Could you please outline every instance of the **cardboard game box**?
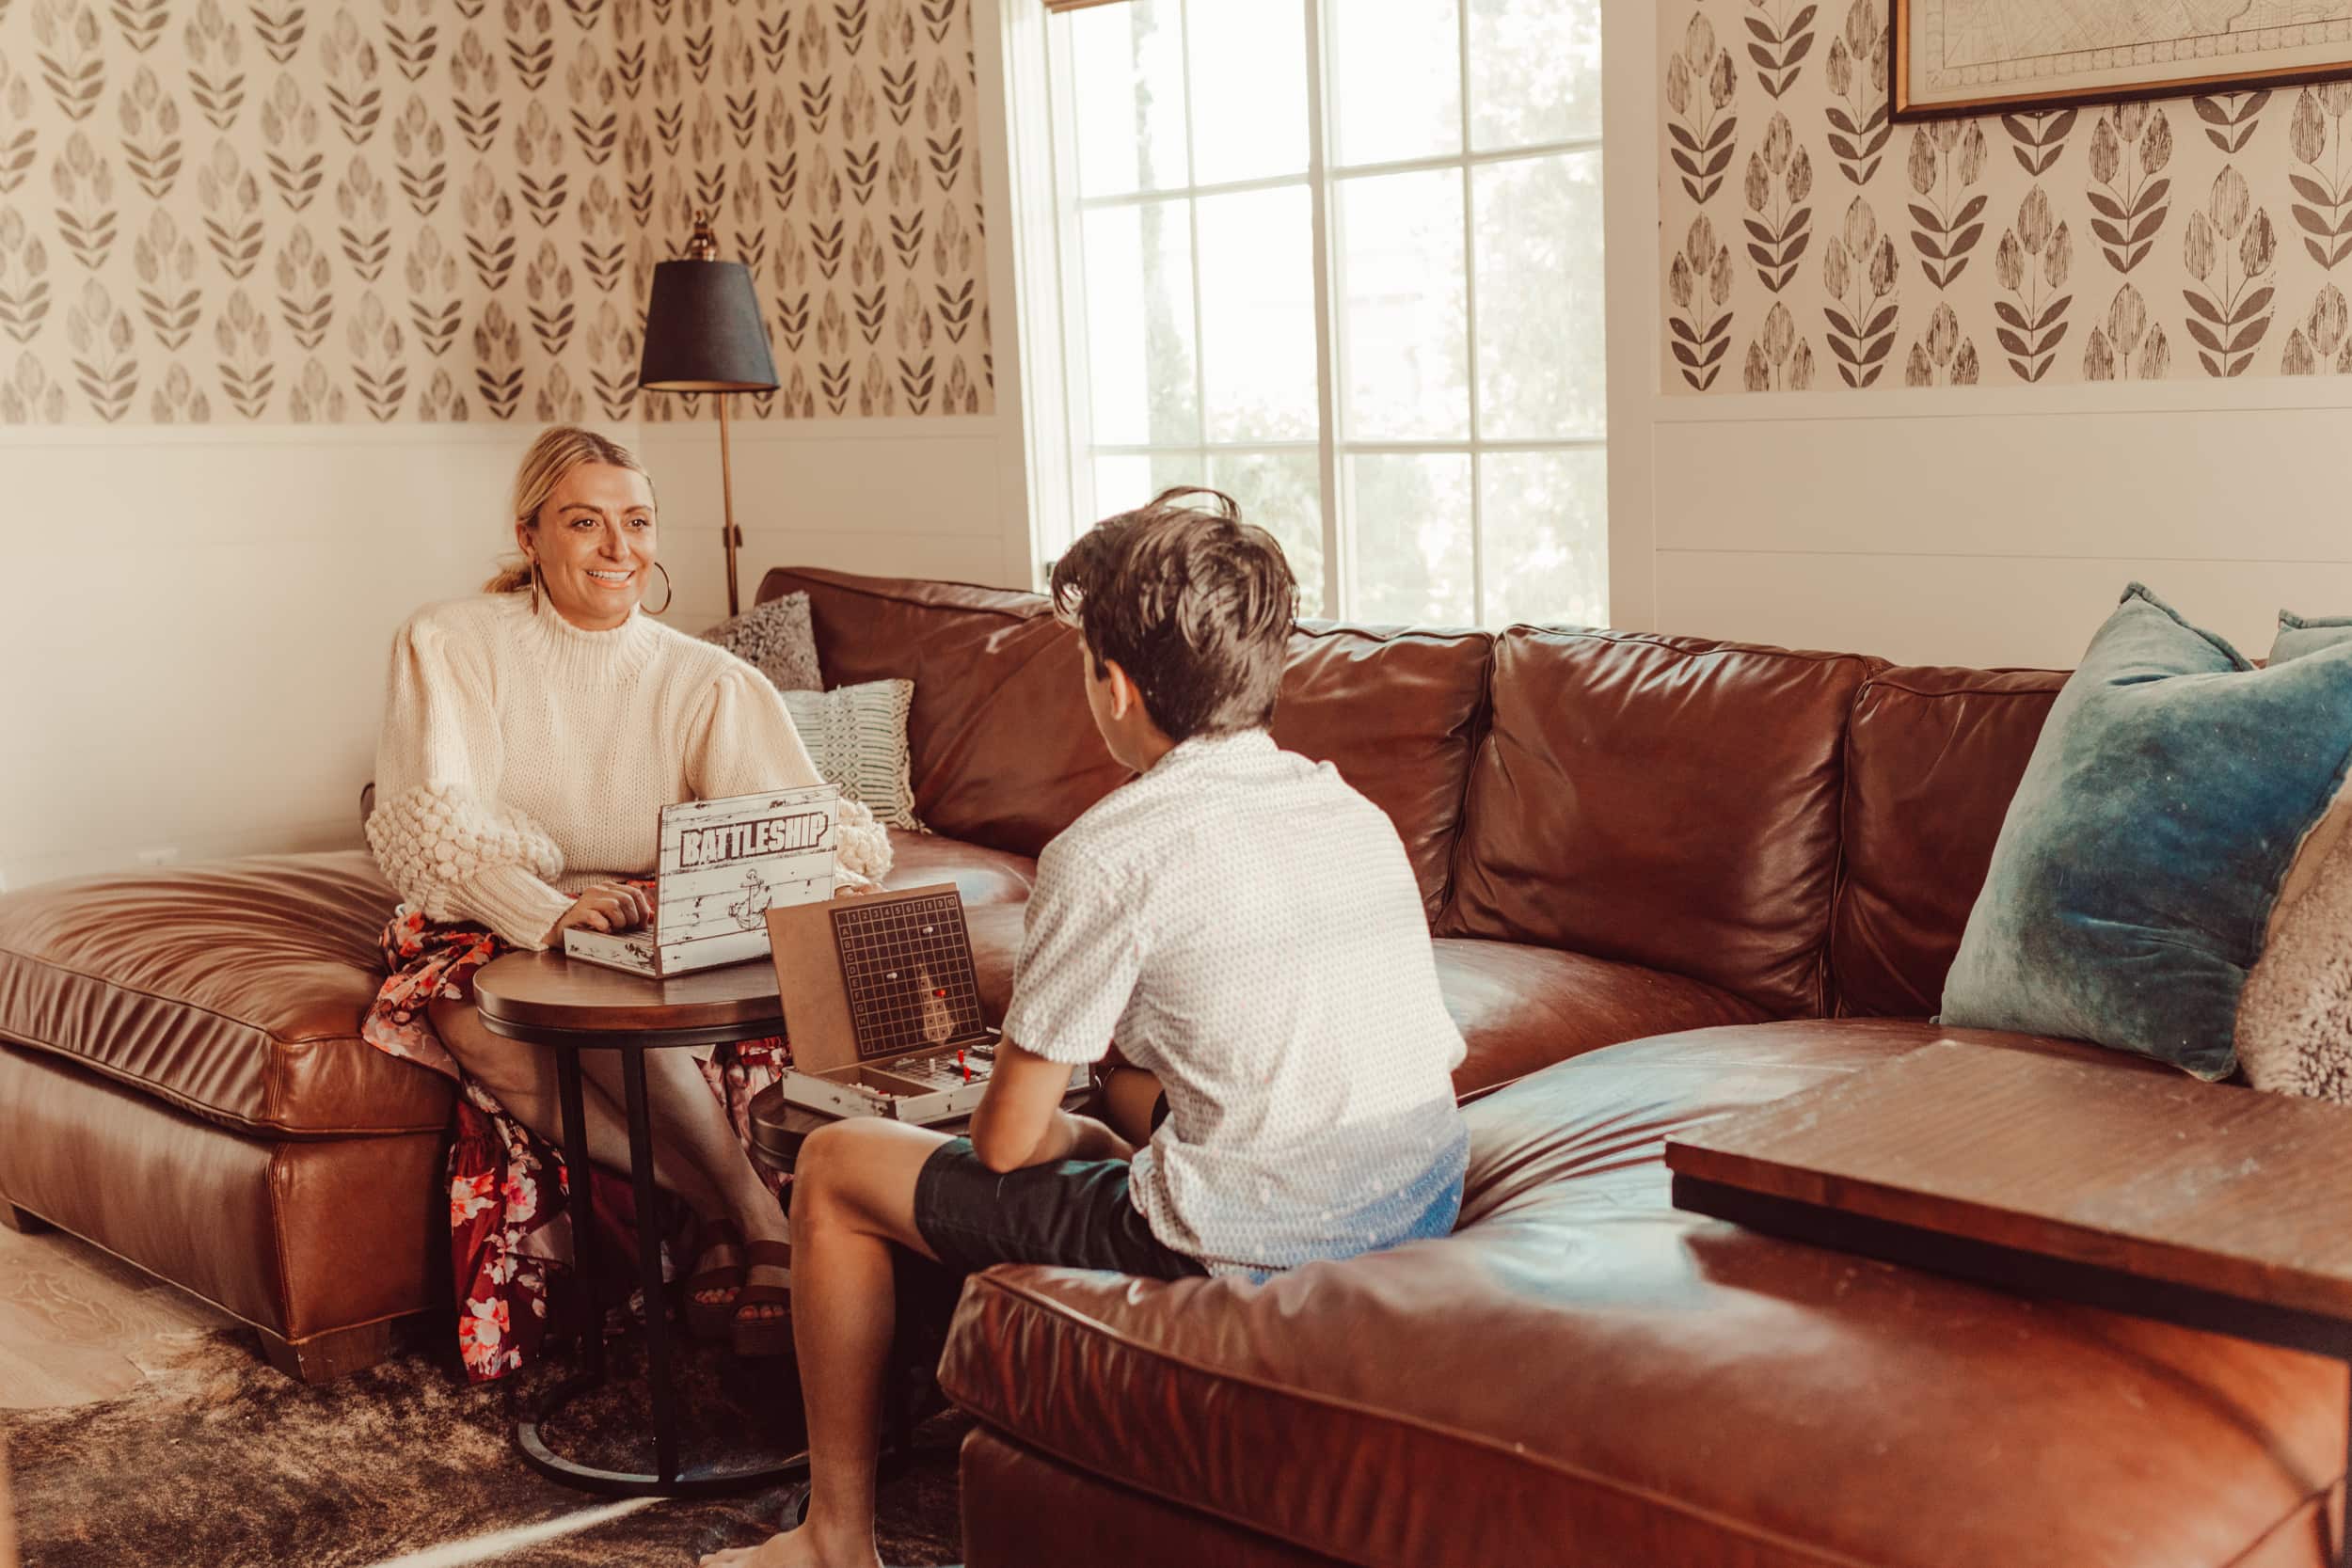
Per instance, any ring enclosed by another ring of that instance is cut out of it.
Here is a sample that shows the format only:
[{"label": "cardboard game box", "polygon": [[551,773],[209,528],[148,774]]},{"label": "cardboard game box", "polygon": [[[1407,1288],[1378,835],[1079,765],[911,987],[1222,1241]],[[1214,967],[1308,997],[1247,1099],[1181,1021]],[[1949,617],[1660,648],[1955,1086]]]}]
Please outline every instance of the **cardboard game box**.
[{"label": "cardboard game box", "polygon": [[[985,1025],[960,893],[948,883],[901,892],[772,907],[766,918],[794,1061],[781,1083],[787,1102],[836,1117],[873,1116],[927,1125],[967,1116],[977,1106],[991,1074],[999,1031]],[[1084,1066],[1073,1071],[1073,1087],[1084,1086],[1088,1074]]]},{"label": "cardboard game box", "polygon": [[769,952],[768,912],[771,908],[827,900],[834,895],[838,786],[823,785],[676,804],[661,808],[654,921],[648,927],[615,934],[566,929],[564,947],[567,957],[635,974],[660,978],[763,957]]}]

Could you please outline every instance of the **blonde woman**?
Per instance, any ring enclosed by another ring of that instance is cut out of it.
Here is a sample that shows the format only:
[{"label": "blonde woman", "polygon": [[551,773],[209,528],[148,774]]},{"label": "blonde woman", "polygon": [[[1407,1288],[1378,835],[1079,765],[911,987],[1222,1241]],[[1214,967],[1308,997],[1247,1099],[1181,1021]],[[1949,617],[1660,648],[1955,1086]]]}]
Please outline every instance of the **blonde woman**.
[{"label": "blonde woman", "polygon": [[[383,940],[391,973],[364,1027],[373,1044],[455,1078],[462,1087],[449,1170],[462,1358],[476,1379],[497,1378],[530,1360],[547,1320],[547,1266],[564,1261],[554,1146],[562,1131],[552,1054],[491,1034],[478,1019],[471,986],[480,965],[509,950],[557,947],[566,927],[622,932],[648,921],[659,809],[668,803],[816,784],[819,778],[777,691],[748,663],[668,627],[640,608],[656,577],[668,604],[653,485],[642,463],[622,446],[585,429],[554,427],[533,441],[516,476],[512,515],[520,557],[476,595],[422,609],[395,636],[368,839],[403,902]],[[686,1313],[698,1330],[728,1333],[745,1354],[788,1351],[788,1225],[742,1143],[742,1102],[784,1048],[769,1039],[721,1048],[707,1063],[680,1053],[646,1053],[658,1181],[704,1221]],[[629,1161],[617,1064],[609,1053],[582,1053],[589,1140],[597,1164],[626,1171]],[[888,838],[863,806],[844,804],[841,838],[844,880],[859,884],[887,870]]]}]

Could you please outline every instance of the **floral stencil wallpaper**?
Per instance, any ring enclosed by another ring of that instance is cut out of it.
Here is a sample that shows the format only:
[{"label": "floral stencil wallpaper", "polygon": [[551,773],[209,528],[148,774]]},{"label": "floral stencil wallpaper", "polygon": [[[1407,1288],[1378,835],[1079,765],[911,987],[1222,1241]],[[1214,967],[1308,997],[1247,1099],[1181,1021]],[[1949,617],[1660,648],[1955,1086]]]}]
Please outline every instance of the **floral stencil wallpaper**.
[{"label": "floral stencil wallpaper", "polygon": [[2344,144],[2352,82],[1914,125],[1887,119],[1888,0],[1666,0],[1661,4],[1663,354],[1668,390],[1693,393],[2352,373],[2352,150]]},{"label": "floral stencil wallpaper", "polygon": [[640,329],[653,264],[682,250],[695,206],[713,211],[723,255],[752,264],[784,387],[733,405],[747,418],[986,413],[993,402],[970,0],[0,0],[0,423],[347,422],[672,419],[708,413],[703,399],[636,396]]}]

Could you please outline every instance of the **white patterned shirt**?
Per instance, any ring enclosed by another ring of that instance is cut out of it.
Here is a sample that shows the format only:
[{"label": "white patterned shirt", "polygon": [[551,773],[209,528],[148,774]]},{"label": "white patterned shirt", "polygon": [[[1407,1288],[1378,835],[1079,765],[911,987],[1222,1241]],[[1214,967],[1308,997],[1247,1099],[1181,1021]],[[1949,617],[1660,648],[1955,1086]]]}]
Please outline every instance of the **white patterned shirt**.
[{"label": "white patterned shirt", "polygon": [[1060,1063],[1099,1061],[1115,1039],[1123,1058],[1158,1075],[1169,1114],[1132,1165],[1132,1197],[1160,1241],[1219,1272],[1257,1272],[1366,1251],[1450,1226],[1467,1157],[1467,1136],[1449,1076],[1466,1050],[1440,995],[1420,889],[1392,823],[1331,768],[1279,750],[1263,730],[1182,743],[1147,772],[1097,803],[1045,848],[1030,904],[1004,1034],[1025,1050]]}]

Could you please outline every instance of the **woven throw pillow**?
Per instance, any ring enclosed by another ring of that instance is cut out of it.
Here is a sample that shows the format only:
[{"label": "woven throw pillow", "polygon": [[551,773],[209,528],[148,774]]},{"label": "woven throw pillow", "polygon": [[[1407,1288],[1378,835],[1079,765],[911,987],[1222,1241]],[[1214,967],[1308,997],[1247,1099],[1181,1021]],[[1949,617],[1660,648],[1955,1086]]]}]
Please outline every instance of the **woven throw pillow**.
[{"label": "woven throw pillow", "polygon": [[846,798],[864,802],[885,826],[924,832],[914,813],[907,727],[914,683],[904,679],[888,679],[824,691],[787,691],[783,694],[794,723],[824,780],[838,784]]},{"label": "woven throw pillow", "polygon": [[2235,1033],[2242,994],[2290,883],[2310,884],[2311,858],[2333,847],[2325,832],[2352,762],[2352,642],[2257,670],[2224,641],[2191,626],[2142,586],[2132,584],[2057,699],[2010,806],[1943,995],[1942,1022],[2086,1039],[2161,1059],[2212,1081],[2236,1069]]},{"label": "woven throw pillow", "polygon": [[716,643],[758,668],[781,691],[823,689],[807,594],[802,592],[765,602],[703,633],[703,640]]}]

